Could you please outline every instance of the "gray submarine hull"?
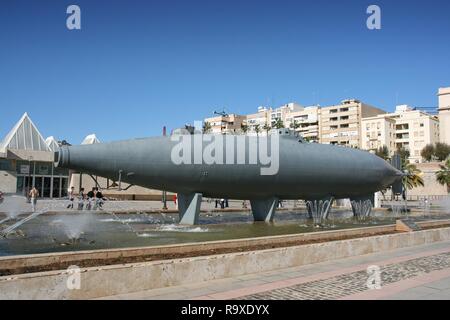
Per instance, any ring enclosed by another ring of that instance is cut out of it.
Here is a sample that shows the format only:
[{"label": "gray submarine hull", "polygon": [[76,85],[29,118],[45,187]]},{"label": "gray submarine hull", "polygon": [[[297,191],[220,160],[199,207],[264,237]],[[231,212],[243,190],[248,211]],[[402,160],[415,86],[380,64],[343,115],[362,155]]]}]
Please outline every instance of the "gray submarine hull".
[{"label": "gray submarine hull", "polygon": [[[226,198],[250,200],[253,208],[259,207],[258,211],[273,211],[268,219],[266,212],[256,217],[254,211],[255,220],[272,220],[275,202],[280,199],[295,199],[316,200],[348,198],[353,199],[372,199],[374,193],[390,186],[401,178],[402,173],[382,159],[366,151],[339,146],[309,143],[296,136],[280,135],[277,141],[278,164],[271,163],[277,170],[272,174],[261,174],[264,165],[248,161],[252,154],[252,147],[255,139],[266,145],[268,151],[275,144],[270,137],[228,136],[230,143],[225,142],[213,154],[219,150],[224,159],[233,160],[209,164],[195,162],[195,152],[184,158],[192,161],[188,163],[173,163],[174,150],[180,142],[174,141],[173,137],[155,137],[89,145],[71,146],[63,146],[55,154],[55,166],[71,169],[82,172],[149,188],[174,192],[179,194],[179,205],[183,211],[184,202],[187,209],[197,211],[197,204],[192,202],[201,201],[201,197]],[[201,142],[202,150],[206,148],[211,137]],[[195,148],[194,139],[204,135],[192,135],[191,148]],[[242,148],[237,147],[236,139],[240,139]],[[245,159],[245,163],[239,163],[238,158]],[[227,146],[235,143],[232,149]]]}]

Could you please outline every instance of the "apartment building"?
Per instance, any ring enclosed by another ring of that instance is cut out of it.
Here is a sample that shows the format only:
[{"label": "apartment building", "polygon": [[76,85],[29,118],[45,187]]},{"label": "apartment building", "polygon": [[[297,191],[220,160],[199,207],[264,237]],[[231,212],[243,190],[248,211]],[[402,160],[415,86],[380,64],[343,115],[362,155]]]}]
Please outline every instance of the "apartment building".
[{"label": "apartment building", "polygon": [[209,133],[216,134],[231,134],[238,133],[242,131],[242,125],[245,124],[246,116],[234,114],[227,115],[220,115],[215,117],[207,118],[203,121],[210,124],[211,128]]},{"label": "apartment building", "polygon": [[318,142],[319,138],[319,116],[320,108],[316,106],[312,107],[303,107],[296,103],[289,103],[274,109],[260,106],[257,113],[247,115],[246,124],[248,125],[250,134],[255,134],[257,129],[261,135],[266,133],[265,128],[271,127],[279,120],[281,120],[285,128],[291,128],[298,132],[306,139],[311,141]]},{"label": "apartment building", "polygon": [[317,106],[310,106],[303,109],[304,110],[292,112],[286,115],[284,123],[286,127],[291,128],[300,133],[302,137],[309,141],[314,142],[319,142],[320,134],[319,117],[320,119],[320,108]]},{"label": "apartment building", "polygon": [[286,120],[292,112],[297,112],[305,110],[302,106],[296,103],[289,103],[274,109],[270,109],[270,123],[272,126],[279,120],[281,120],[286,127]]},{"label": "apartment building", "polygon": [[260,106],[257,113],[247,115],[246,118],[246,122],[245,122],[248,127],[248,132],[251,133],[257,133],[257,134],[266,132],[264,128],[269,125],[270,121],[269,121],[271,113],[271,109],[261,106]]},{"label": "apartment building", "polygon": [[410,162],[419,163],[422,161],[420,153],[423,148],[428,144],[433,144],[439,141],[439,121],[437,117],[415,109],[407,105],[401,105],[396,107],[395,112],[362,119],[362,131],[363,149],[374,151],[383,145],[387,146],[391,155],[399,148],[404,148],[410,151]]},{"label": "apartment building", "polygon": [[362,148],[361,131],[361,123],[363,118],[370,117],[385,113],[386,112],[382,110],[361,102],[355,99],[350,99],[341,101],[341,104],[322,108],[320,112],[320,116],[319,120],[320,124],[320,142],[326,144],[332,144],[341,145],[358,148]]},{"label": "apartment building", "polygon": [[438,93],[439,112],[440,132],[440,138],[441,142],[445,143],[450,144],[450,86],[445,88],[439,88]]},{"label": "apartment building", "polygon": [[373,117],[363,118],[361,125],[361,129],[362,149],[368,150],[374,152],[378,149],[384,146],[388,148],[390,157],[392,156],[396,150],[395,139],[395,130],[396,126],[395,119],[385,115],[386,114],[382,114]]}]

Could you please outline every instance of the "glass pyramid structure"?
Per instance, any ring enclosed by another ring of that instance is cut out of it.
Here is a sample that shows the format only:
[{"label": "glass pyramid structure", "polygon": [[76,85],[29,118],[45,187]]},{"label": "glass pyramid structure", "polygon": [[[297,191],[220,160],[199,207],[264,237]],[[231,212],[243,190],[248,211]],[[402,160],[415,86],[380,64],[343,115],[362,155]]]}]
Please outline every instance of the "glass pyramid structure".
[{"label": "glass pyramid structure", "polygon": [[45,140],[46,144],[50,150],[54,152],[58,150],[59,146],[59,145],[56,139],[55,139],[52,135]]},{"label": "glass pyramid structure", "polygon": [[93,144],[100,143],[99,139],[97,138],[95,134],[91,134],[87,136],[86,136],[82,142],[81,144],[84,145],[89,144]]},{"label": "glass pyramid structure", "polygon": [[50,150],[44,139],[39,131],[30,118],[27,113],[25,113],[21,118],[15,125],[12,129],[6,136],[0,145],[0,152],[6,152],[7,149],[16,150],[23,150],[46,151],[50,151]]}]

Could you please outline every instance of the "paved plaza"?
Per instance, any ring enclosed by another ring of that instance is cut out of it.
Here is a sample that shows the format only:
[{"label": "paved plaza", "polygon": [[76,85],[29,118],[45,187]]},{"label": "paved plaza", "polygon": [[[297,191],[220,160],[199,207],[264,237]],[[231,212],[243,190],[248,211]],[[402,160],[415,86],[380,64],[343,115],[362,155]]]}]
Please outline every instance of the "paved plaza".
[{"label": "paved plaza", "polygon": [[[163,205],[162,201],[112,201],[105,201],[103,207],[103,211],[124,212],[154,211],[158,211],[162,210]],[[78,202],[77,198],[74,202],[74,209],[67,209],[67,207],[70,202],[69,200],[61,200],[41,199],[43,200],[38,200],[36,209],[37,211],[64,212],[76,212]],[[6,197],[4,203],[0,204],[0,213],[14,210],[16,212],[27,213],[31,212],[31,204],[27,203],[25,197],[21,197]],[[206,200],[202,202],[201,209],[205,211],[214,210],[220,210],[220,204],[217,208],[214,200]],[[243,210],[243,202],[238,200],[229,200],[229,208],[224,210]],[[167,208],[170,210],[177,210],[177,206],[173,200],[167,200]],[[294,202],[292,201],[285,201],[286,207],[293,208]],[[250,208],[250,205],[247,200],[247,207]]]},{"label": "paved plaza", "polygon": [[[199,283],[189,285],[169,287],[128,294],[106,297],[108,299],[191,299],[195,300],[236,299],[252,300],[256,299],[273,300],[346,299],[434,299],[445,300],[450,299],[450,241],[446,241],[427,245],[400,249],[304,266]],[[381,289],[369,289],[367,284],[369,276],[367,269],[370,265],[379,267],[381,283]]]}]

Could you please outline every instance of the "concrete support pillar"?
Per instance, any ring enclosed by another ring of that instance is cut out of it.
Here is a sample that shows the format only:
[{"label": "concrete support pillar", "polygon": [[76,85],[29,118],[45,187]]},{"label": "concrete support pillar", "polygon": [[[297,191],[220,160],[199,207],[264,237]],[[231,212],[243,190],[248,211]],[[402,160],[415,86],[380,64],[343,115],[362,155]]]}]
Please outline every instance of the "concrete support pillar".
[{"label": "concrete support pillar", "polygon": [[252,212],[254,219],[254,221],[257,221],[272,222],[274,217],[276,208],[278,204],[279,199],[276,197],[272,197],[272,198],[261,200],[250,200]]},{"label": "concrete support pillar", "polygon": [[191,194],[178,194],[177,198],[179,211],[180,224],[189,225],[195,225],[198,223],[198,219],[200,211],[200,208],[202,200],[202,193],[193,193]]}]

